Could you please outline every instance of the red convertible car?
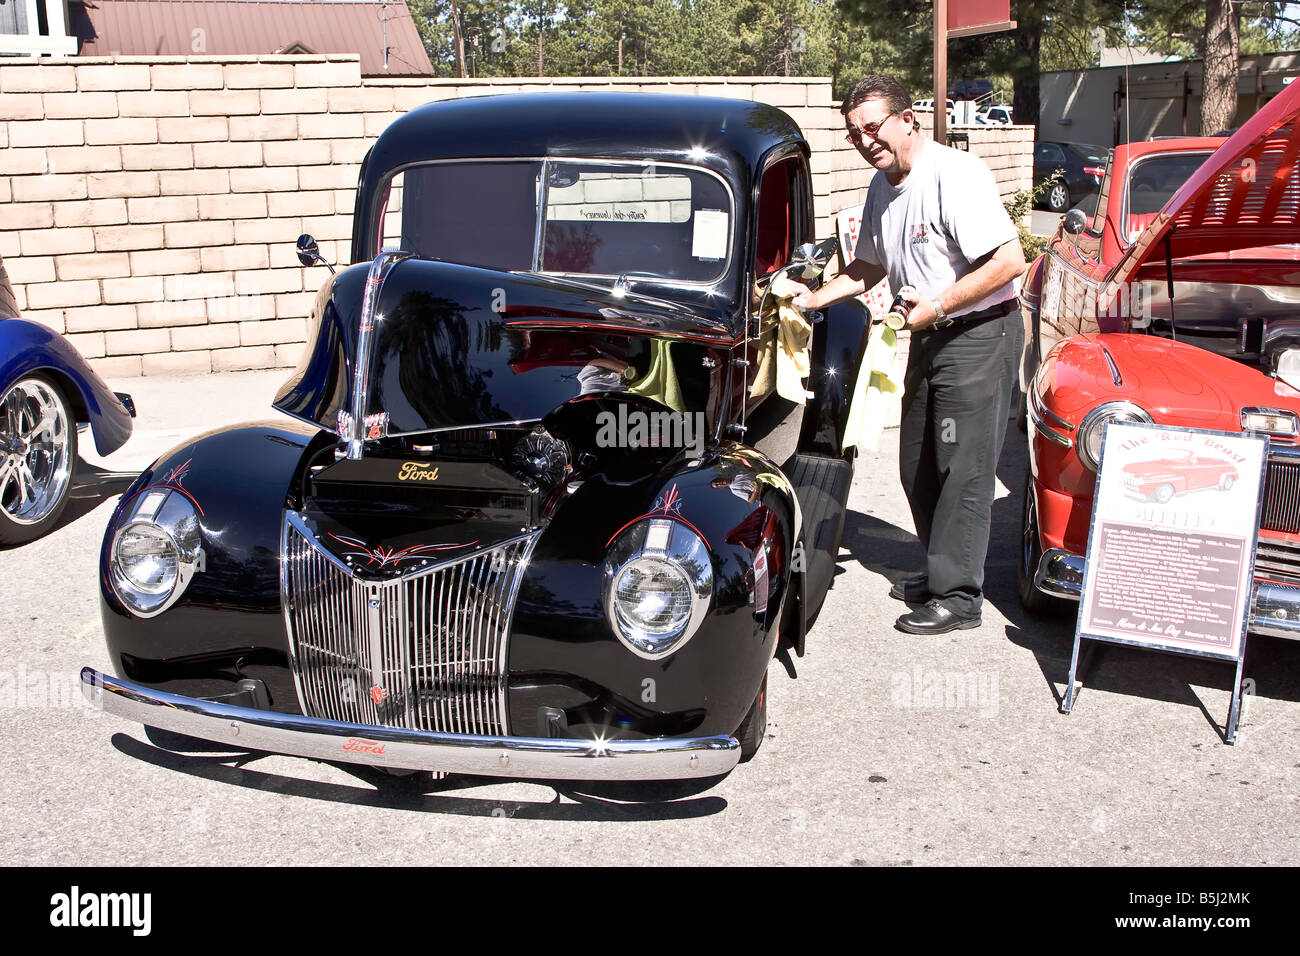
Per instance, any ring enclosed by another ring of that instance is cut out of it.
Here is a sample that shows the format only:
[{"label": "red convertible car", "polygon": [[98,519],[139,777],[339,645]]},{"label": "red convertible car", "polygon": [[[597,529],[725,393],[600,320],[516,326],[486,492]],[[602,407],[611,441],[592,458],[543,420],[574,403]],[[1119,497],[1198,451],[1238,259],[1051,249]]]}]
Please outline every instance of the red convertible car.
[{"label": "red convertible car", "polygon": [[1023,549],[1019,578],[1020,599],[1030,610],[1043,610],[1080,594],[1103,425],[1112,420],[1268,435],[1270,446],[1250,623],[1253,632],[1300,638],[1300,243],[1300,83],[1275,97],[1229,139],[1170,140],[1118,147],[1104,179],[1096,216],[1090,224],[1079,210],[1069,212],[1045,254],[1032,265],[1024,283],[1022,306],[1033,333],[1028,366],[1036,368],[1026,390],[1031,464],[1023,502]]},{"label": "red convertible car", "polygon": [[1215,489],[1229,490],[1239,477],[1237,470],[1231,463],[1219,458],[1200,456],[1188,449],[1170,453],[1163,458],[1130,463],[1124,467],[1124,487],[1127,494],[1144,500],[1151,499],[1163,505],[1175,496],[1198,490]]}]

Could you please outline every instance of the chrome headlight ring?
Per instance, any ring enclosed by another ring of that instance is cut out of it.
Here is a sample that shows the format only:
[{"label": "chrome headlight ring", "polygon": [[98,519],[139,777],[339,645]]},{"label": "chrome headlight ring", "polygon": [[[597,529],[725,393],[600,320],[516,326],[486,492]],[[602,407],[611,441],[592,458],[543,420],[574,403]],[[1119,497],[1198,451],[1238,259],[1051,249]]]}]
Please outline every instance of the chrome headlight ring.
[{"label": "chrome headlight ring", "polygon": [[1106,421],[1135,422],[1150,424],[1154,421],[1151,415],[1139,406],[1128,401],[1112,401],[1100,405],[1090,411],[1083,419],[1078,429],[1075,445],[1079,459],[1086,467],[1095,472],[1098,468],[1104,425]]},{"label": "chrome headlight ring", "polygon": [[610,626],[621,642],[638,657],[649,660],[659,660],[682,648],[698,630],[712,602],[714,578],[711,557],[706,543],[682,522],[657,518],[639,522],[619,535],[607,554],[604,573],[604,606]]},{"label": "chrome headlight ring", "polygon": [[113,538],[109,554],[109,576],[114,594],[135,617],[151,618],[163,613],[179,599],[196,573],[205,567],[201,531],[195,507],[185,495],[167,489],[152,489],[140,494],[125,513]]}]

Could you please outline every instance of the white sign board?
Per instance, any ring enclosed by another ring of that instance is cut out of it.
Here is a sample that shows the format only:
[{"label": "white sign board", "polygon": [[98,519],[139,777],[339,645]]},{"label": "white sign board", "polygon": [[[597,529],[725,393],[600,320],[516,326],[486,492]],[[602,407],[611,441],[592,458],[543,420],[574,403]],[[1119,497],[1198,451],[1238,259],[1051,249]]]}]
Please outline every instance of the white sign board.
[{"label": "white sign board", "polygon": [[1078,623],[1078,637],[1240,661],[1251,604],[1254,561],[1268,443],[1262,436],[1183,429],[1110,421],[1105,427]]},{"label": "white sign board", "polygon": [[[837,213],[837,231],[839,236],[841,256],[845,267],[853,260],[861,222],[861,206],[851,206]],[[882,318],[892,301],[887,278],[882,280],[858,298],[869,310],[874,321]]]}]

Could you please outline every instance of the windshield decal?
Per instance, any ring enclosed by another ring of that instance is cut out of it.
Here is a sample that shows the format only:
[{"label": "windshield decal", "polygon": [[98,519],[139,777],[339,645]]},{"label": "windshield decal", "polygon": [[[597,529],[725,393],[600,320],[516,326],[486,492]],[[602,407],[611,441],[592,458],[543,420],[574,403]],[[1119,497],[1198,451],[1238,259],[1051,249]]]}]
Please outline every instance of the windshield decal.
[{"label": "windshield decal", "polygon": [[703,260],[720,260],[726,256],[728,228],[728,215],[726,211],[707,209],[695,210],[692,249],[692,257]]}]

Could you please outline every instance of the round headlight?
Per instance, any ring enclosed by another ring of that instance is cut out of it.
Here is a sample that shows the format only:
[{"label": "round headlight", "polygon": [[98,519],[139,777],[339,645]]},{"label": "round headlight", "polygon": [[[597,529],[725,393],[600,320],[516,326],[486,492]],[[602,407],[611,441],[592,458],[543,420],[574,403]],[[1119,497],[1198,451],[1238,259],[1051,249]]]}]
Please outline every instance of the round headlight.
[{"label": "round headlight", "polygon": [[1091,470],[1096,471],[1100,457],[1104,426],[1107,421],[1134,422],[1151,424],[1154,420],[1147,412],[1133,403],[1120,401],[1105,403],[1095,408],[1084,417],[1077,434],[1076,447],[1080,461]]},{"label": "round headlight", "polygon": [[672,520],[656,519],[639,523],[619,536],[610,550],[605,569],[606,614],[616,635],[637,655],[649,659],[660,658],[680,648],[702,623],[712,598],[713,579],[712,564],[706,545],[692,530]]},{"label": "round headlight", "polygon": [[153,617],[170,607],[183,593],[194,574],[203,564],[202,535],[195,507],[185,495],[172,491],[150,490],[132,499],[125,509],[109,550],[109,578],[113,591],[130,612],[139,617]]},{"label": "round headlight", "polygon": [[128,526],[117,536],[113,558],[114,566],[135,589],[148,595],[168,594],[174,587],[178,576],[179,554],[176,546],[164,531],[152,524],[140,523]]},{"label": "round headlight", "polygon": [[[614,583],[614,610],[625,633],[641,632],[653,639],[678,633],[689,620],[693,595],[690,583],[681,569],[668,561],[653,557],[639,557],[630,562],[619,571]],[[653,646],[646,646],[644,650],[653,650]]]}]

